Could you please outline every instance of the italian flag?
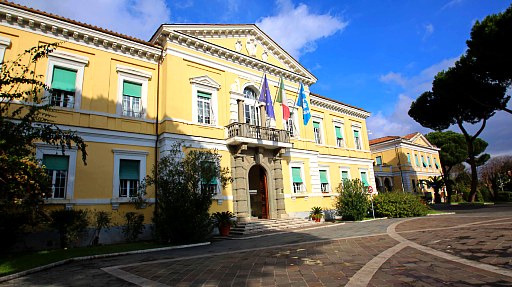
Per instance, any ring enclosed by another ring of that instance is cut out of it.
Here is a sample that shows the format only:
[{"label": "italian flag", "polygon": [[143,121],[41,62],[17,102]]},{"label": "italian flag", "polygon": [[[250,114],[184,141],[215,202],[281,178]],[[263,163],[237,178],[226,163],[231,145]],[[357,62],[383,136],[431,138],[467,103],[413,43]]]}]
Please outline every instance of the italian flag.
[{"label": "italian flag", "polygon": [[290,115],[290,110],[288,106],[287,105],[287,100],[284,86],[284,82],[282,77],[280,77],[280,83],[278,93],[276,100],[276,102],[282,103],[281,104],[282,106],[283,118],[286,122],[289,119]]}]

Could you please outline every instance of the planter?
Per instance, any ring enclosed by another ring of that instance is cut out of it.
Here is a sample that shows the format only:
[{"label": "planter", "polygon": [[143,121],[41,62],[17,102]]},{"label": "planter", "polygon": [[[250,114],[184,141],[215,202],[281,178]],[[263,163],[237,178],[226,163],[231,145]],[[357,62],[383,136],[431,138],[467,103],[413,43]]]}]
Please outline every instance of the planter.
[{"label": "planter", "polygon": [[316,222],[321,222],[321,218],[319,217],[315,217],[314,220]]},{"label": "planter", "polygon": [[229,225],[220,225],[219,228],[219,232],[221,236],[228,236],[230,232],[231,226]]}]

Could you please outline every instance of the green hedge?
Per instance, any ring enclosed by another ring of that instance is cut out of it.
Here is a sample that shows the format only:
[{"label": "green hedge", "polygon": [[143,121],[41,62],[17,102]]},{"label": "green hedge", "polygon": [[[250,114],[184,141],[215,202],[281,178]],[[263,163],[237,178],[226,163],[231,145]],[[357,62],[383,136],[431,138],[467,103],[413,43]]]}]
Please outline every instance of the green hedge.
[{"label": "green hedge", "polygon": [[381,193],[374,198],[374,205],[376,216],[383,217],[398,218],[420,216],[425,216],[429,210],[427,206],[421,201],[420,197],[411,193],[403,192],[390,192],[388,193]]},{"label": "green hedge", "polygon": [[503,192],[498,192],[497,197],[497,201],[502,202],[512,202],[512,192],[505,191]]},{"label": "green hedge", "polygon": [[340,183],[337,189],[340,195],[337,197],[336,206],[337,213],[342,216],[343,220],[354,220],[359,221],[363,220],[368,211],[369,203],[367,195],[365,191],[367,189],[359,179],[352,180],[346,180],[342,183]]}]

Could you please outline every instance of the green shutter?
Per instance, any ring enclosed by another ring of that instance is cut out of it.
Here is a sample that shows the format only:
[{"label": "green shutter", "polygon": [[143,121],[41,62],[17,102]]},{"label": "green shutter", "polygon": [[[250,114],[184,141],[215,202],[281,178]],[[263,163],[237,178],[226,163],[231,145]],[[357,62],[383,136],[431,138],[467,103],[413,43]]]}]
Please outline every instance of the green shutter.
[{"label": "green shutter", "polygon": [[345,180],[349,180],[348,175],[348,171],[342,171],[342,180],[344,181]]},{"label": "green shutter", "polygon": [[420,166],[419,162],[418,155],[415,155],[415,160],[416,166]]},{"label": "green shutter", "polygon": [[410,153],[407,153],[407,159],[408,163],[411,163],[411,157]]},{"label": "green shutter", "polygon": [[121,159],[120,162],[119,178],[121,179],[132,180],[139,180],[140,178],[139,174],[140,166],[140,161],[136,160],[125,160]]},{"label": "green shutter", "polygon": [[123,95],[127,96],[140,98],[141,96],[142,88],[142,84],[135,83],[126,81],[124,81],[123,84]]},{"label": "green shutter", "polygon": [[327,171],[325,170],[320,170],[320,182],[323,183],[327,183],[327,184],[329,183],[327,177]]},{"label": "green shutter", "polygon": [[359,131],[355,130],[354,131],[354,136],[355,138],[359,138]]},{"label": "green shutter", "polygon": [[378,165],[382,165],[382,160],[381,156],[377,156],[379,157],[376,157],[376,164]]},{"label": "green shutter", "polygon": [[369,186],[367,179],[366,172],[361,172],[361,180],[364,186]]},{"label": "green shutter", "polygon": [[61,170],[66,171],[68,170],[69,162],[69,158],[68,156],[56,155],[43,155],[43,163],[46,167],[47,170]]},{"label": "green shutter", "polygon": [[439,165],[437,161],[437,158],[434,158],[434,162],[437,169],[439,169]]},{"label": "green shutter", "polygon": [[431,166],[431,162],[430,157],[427,157],[428,166],[430,167]]},{"label": "green shutter", "polygon": [[421,157],[422,163],[424,167],[427,167],[427,164],[426,164],[424,156],[422,155]]},{"label": "green shutter", "polygon": [[296,183],[303,183],[303,181],[301,177],[301,169],[298,167],[292,167],[292,174],[293,182]]},{"label": "green shutter", "polygon": [[207,93],[199,91],[197,93],[198,98],[199,97],[201,97],[210,99],[211,97],[211,93]]},{"label": "green shutter", "polygon": [[313,122],[313,127],[319,129],[320,127],[320,123],[318,122]]},{"label": "green shutter", "polygon": [[341,129],[340,127],[336,126],[335,128],[336,138],[343,138],[342,136]]},{"label": "green shutter", "polygon": [[76,80],[76,76],[77,72],[73,70],[63,68],[55,66],[54,65],[52,80],[51,88],[53,89],[57,89],[71,92],[75,92]]}]

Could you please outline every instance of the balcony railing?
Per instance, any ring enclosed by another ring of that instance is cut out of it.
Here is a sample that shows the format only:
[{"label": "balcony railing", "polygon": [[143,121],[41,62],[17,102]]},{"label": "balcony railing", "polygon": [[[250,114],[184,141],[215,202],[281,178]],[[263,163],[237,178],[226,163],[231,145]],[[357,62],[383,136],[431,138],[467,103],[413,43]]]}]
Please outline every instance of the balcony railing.
[{"label": "balcony railing", "polygon": [[232,123],[227,126],[228,132],[228,139],[233,138],[245,138],[271,141],[275,142],[290,143],[289,133],[285,130],[276,129],[272,128],[258,126],[245,123]]}]

